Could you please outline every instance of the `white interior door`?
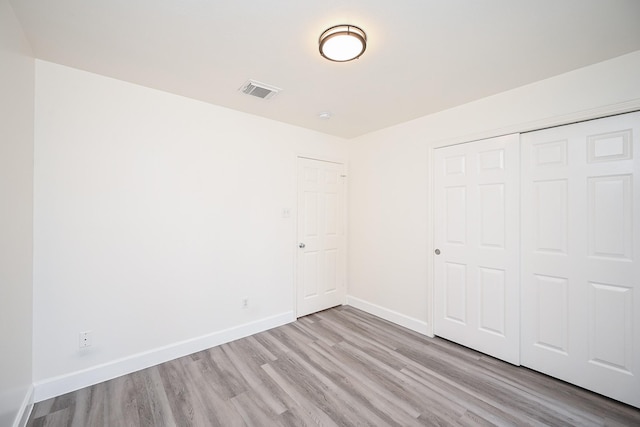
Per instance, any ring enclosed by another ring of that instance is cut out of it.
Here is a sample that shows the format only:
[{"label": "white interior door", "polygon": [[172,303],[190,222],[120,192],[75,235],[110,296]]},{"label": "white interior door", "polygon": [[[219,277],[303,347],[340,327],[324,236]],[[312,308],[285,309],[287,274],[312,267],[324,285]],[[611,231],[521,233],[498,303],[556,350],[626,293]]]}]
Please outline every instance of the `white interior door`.
[{"label": "white interior door", "polygon": [[346,264],[345,239],[345,185],[342,164],[303,158],[298,158],[298,205],[297,234],[298,238],[297,273],[297,313],[298,317],[343,304],[345,296],[345,268]]},{"label": "white interior door", "polygon": [[640,113],[633,113],[524,134],[522,140],[522,364],[537,370],[640,408],[640,206]]},{"label": "white interior door", "polygon": [[491,139],[437,149],[434,156],[435,226],[434,234],[436,251],[439,255],[434,254],[434,328],[435,334],[514,364],[519,363],[519,135],[509,135]]}]

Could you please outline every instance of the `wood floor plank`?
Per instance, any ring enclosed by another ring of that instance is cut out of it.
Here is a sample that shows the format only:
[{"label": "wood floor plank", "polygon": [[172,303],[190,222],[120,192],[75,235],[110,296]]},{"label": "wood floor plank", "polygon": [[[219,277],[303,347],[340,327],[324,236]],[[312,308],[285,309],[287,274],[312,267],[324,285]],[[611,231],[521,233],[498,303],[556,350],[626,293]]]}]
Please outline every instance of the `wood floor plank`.
[{"label": "wood floor plank", "polygon": [[273,382],[262,368],[265,363],[277,360],[262,352],[262,347],[257,340],[240,340],[228,344],[225,350],[234,366],[243,377],[250,388],[251,395],[256,394],[274,414],[280,415],[286,411],[288,407],[286,401],[279,392],[277,385]]},{"label": "wood floor plank", "polygon": [[386,389],[381,394],[379,385],[358,371],[358,365],[353,364],[346,358],[340,359],[333,357],[332,347],[321,340],[306,348],[305,355],[314,368],[322,373],[323,377],[335,384],[339,389],[339,393],[343,395],[345,400],[351,401],[355,411],[362,410],[368,410],[377,417],[384,420],[384,425],[416,425],[416,419],[420,414],[403,400],[397,397]]},{"label": "wood floor plank", "polygon": [[317,406],[313,396],[309,396],[303,392],[299,392],[297,388],[289,381],[288,381],[278,372],[274,368],[271,364],[266,364],[262,367],[274,381],[295,403],[290,409],[297,411],[302,423],[306,424],[310,423],[320,425],[335,426],[339,425],[329,417],[319,406],[322,406],[323,402],[318,402],[321,404]]},{"label": "wood floor plank", "polygon": [[223,349],[227,344],[207,350],[205,357],[200,361],[196,362],[200,364],[202,374],[211,380],[211,383],[222,398],[229,399],[248,390],[249,386],[240,373],[236,370],[228,356]]},{"label": "wood floor plank", "polygon": [[[208,425],[241,426],[245,425],[241,418],[239,413],[234,407],[230,399],[224,397],[218,393],[218,389],[210,379],[202,375],[198,363],[191,363],[183,358],[184,362],[183,365],[187,376],[185,381],[189,384],[190,393],[193,398],[194,405],[194,411],[199,412],[199,417],[194,417],[193,426]],[[178,425],[185,426],[183,422]],[[202,419],[206,420],[203,425]]]},{"label": "wood floor plank", "polygon": [[530,370],[508,364],[443,339],[432,339],[350,307],[338,307],[308,316],[293,323],[35,404],[27,427],[196,426],[409,426],[432,425],[461,426],[640,426],[640,410]]},{"label": "wood floor plank", "polygon": [[158,371],[158,368],[155,366],[132,374],[131,375],[136,389],[141,396],[137,398],[140,426],[176,427],[169,402]]},{"label": "wood floor plank", "polygon": [[279,424],[278,419],[278,414],[274,413],[259,397],[254,395],[250,390],[232,398],[231,402],[242,419],[243,423],[248,426],[260,427],[266,424]]},{"label": "wood floor plank", "polygon": [[[105,383],[106,388],[105,393],[105,425],[114,425],[118,424],[124,427],[134,427],[142,425],[139,415],[139,408],[142,408],[145,397],[143,393],[138,393],[134,386],[133,375],[125,375]],[[142,401],[139,404],[138,400]]]},{"label": "wood floor plank", "polygon": [[195,389],[196,386],[188,375],[181,360],[177,359],[166,363],[159,366],[159,371],[162,381],[176,424],[180,426],[193,426],[206,425],[211,422],[208,411],[203,407]]},{"label": "wood floor plank", "polygon": [[[432,371],[445,372],[444,376],[459,385],[458,392],[464,392],[466,396],[475,398],[486,403],[496,410],[500,410],[503,414],[507,414],[515,409],[517,410],[521,421],[531,424],[539,422],[548,425],[558,425],[561,421],[551,414],[531,408],[532,400],[503,386],[502,387],[490,381],[490,377],[486,376],[476,364],[471,364],[460,361],[455,365],[457,369],[453,370],[442,360]],[[418,362],[423,366],[426,362],[422,359],[422,355],[417,356],[414,352],[403,352],[399,350],[398,352]],[[428,363],[434,363],[430,359]]]},{"label": "wood floor plank", "polygon": [[331,406],[337,408],[332,412],[338,412],[343,415],[348,419],[354,416],[358,418],[340,424],[343,425],[352,425],[355,423],[361,423],[367,425],[389,425],[394,424],[392,419],[386,414],[380,413],[350,387],[342,380],[346,377],[337,373],[333,370],[325,370],[322,364],[317,362],[306,355],[302,355],[290,352],[287,356],[287,364],[299,367],[295,380],[308,373],[312,381],[322,385],[325,392],[326,399],[331,402]]},{"label": "wood floor plank", "polygon": [[52,407],[57,398],[51,398],[38,403],[38,404],[33,407],[31,414],[31,418],[39,418],[47,415],[48,414],[53,412]]},{"label": "wood floor plank", "polygon": [[377,383],[401,399],[407,402],[413,407],[417,409],[420,414],[430,413],[435,418],[453,425],[460,416],[455,405],[437,406],[425,399],[424,388],[421,388],[419,383],[412,378],[404,374],[401,370],[391,365],[385,364],[382,359],[377,359],[369,354],[365,349],[361,349],[351,344],[351,343],[341,343],[337,346],[353,357],[361,366],[365,366],[373,375]]},{"label": "wood floor plank", "polygon": [[52,412],[45,417],[38,418],[34,424],[33,422],[33,427],[65,427],[70,425],[71,421],[71,417],[69,408],[65,408],[60,410]]},{"label": "wood floor plank", "polygon": [[107,426],[105,413],[107,381],[82,389],[70,394],[69,398],[72,402],[68,407],[72,415],[70,421],[70,426],[75,427],[90,426]]},{"label": "wood floor plank", "polygon": [[343,380],[348,382],[373,405],[381,410],[385,411],[389,416],[401,425],[411,425],[420,415],[420,411],[414,408],[410,403],[398,396],[386,387],[380,387],[380,384],[370,377],[370,371],[363,366],[355,363],[351,359],[325,348],[322,343],[315,343],[316,351],[327,359],[331,366],[338,367],[342,367],[342,372],[345,377]]}]

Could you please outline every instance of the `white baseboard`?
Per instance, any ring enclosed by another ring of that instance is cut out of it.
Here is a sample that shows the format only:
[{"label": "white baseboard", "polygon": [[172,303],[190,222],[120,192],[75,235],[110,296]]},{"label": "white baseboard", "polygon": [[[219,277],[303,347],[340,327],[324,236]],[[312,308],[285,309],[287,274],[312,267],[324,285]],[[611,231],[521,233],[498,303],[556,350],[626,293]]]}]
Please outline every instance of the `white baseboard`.
[{"label": "white baseboard", "polygon": [[133,355],[79,371],[37,382],[33,385],[35,389],[33,400],[38,402],[140,370],[219,345],[245,337],[295,321],[295,315],[293,311],[280,314],[209,334]]},{"label": "white baseboard", "polygon": [[14,421],[13,427],[25,427],[27,424],[30,415],[33,408],[34,400],[34,387],[30,385]]},{"label": "white baseboard", "polygon": [[352,296],[347,296],[347,304],[363,311],[414,331],[425,335],[432,336],[428,323],[375,304],[369,302]]}]

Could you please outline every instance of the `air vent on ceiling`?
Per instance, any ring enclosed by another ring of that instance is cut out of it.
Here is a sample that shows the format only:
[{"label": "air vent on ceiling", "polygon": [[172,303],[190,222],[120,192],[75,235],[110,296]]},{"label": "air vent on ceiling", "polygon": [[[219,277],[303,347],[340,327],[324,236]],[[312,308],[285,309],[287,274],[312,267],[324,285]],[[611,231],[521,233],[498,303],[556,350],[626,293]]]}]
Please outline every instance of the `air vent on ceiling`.
[{"label": "air vent on ceiling", "polygon": [[253,80],[249,80],[244,83],[240,89],[240,91],[248,95],[251,95],[259,98],[266,99],[270,99],[282,90],[282,89]]}]

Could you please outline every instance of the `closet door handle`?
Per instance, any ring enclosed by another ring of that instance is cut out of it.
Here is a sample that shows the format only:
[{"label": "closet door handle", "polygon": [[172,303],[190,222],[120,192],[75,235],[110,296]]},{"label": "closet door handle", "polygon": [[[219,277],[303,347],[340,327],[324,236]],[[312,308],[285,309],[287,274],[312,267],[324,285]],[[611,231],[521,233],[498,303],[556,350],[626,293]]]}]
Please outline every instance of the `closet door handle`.
[{"label": "closet door handle", "polygon": [[435,249],[435,251],[434,251],[436,255],[440,255],[441,252],[440,249]]},{"label": "closet door handle", "polygon": [[299,248],[304,249],[306,247],[305,243],[299,243]]}]

